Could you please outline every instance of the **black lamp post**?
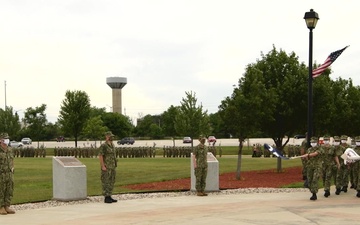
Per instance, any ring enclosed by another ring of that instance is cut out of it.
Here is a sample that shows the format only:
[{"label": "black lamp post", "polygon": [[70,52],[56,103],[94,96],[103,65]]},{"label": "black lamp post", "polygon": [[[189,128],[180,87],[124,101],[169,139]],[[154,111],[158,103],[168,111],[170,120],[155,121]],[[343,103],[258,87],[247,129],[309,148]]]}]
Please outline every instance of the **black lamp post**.
[{"label": "black lamp post", "polygon": [[313,101],[312,92],[312,83],[313,79],[312,74],[312,65],[313,45],[313,34],[312,30],[316,27],[317,22],[319,18],[318,14],[312,9],[308,12],[306,12],[304,17],[306,24],[309,29],[309,63],[308,70],[309,68],[308,81],[308,124],[307,141],[307,145],[309,148],[310,144],[310,139],[313,135],[312,120],[313,115],[312,114],[312,99]]}]

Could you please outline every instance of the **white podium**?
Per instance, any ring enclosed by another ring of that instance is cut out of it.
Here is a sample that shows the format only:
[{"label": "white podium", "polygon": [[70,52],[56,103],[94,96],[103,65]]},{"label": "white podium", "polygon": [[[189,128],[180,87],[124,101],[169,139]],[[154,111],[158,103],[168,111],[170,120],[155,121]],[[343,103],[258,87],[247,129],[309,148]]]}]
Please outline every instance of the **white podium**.
[{"label": "white podium", "polygon": [[[208,192],[215,191],[219,191],[219,163],[215,156],[212,153],[208,152],[207,155],[208,170],[207,173],[206,184],[205,191]],[[191,191],[196,191],[195,184],[196,186],[196,179],[194,171],[193,158],[194,157],[192,153],[191,152],[191,157],[190,161],[191,167]]]}]

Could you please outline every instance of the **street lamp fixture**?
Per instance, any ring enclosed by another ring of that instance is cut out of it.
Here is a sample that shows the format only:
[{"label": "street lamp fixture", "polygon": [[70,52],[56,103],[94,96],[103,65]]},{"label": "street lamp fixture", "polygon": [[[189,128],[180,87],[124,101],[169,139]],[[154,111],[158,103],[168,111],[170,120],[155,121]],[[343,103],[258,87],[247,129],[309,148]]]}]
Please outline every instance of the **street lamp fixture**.
[{"label": "street lamp fixture", "polygon": [[309,29],[314,29],[316,26],[318,19],[319,21],[318,13],[317,13],[311,9],[310,10],[310,11],[305,13],[304,19],[305,19],[306,24]]},{"label": "street lamp fixture", "polygon": [[312,74],[312,66],[313,46],[313,34],[312,30],[316,27],[317,22],[319,19],[318,13],[317,13],[312,9],[310,9],[310,11],[305,13],[304,19],[309,30],[309,51],[308,80],[308,123],[307,142],[307,146],[310,147],[310,140],[313,134],[312,121],[313,116],[312,103],[313,98],[312,95],[312,83],[313,79]]}]

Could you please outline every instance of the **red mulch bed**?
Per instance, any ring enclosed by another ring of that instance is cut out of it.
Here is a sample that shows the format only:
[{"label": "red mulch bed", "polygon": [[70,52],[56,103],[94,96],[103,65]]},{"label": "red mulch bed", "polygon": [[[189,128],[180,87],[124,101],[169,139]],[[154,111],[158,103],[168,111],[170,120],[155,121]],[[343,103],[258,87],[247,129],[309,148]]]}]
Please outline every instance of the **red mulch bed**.
[{"label": "red mulch bed", "polygon": [[[226,173],[219,175],[219,183],[220,189],[226,189],[249,188],[259,188],[263,187],[270,188],[279,188],[285,185],[291,184],[293,183],[302,182],[302,167],[294,167],[292,168],[285,168],[281,173],[277,173],[274,169],[270,170],[252,171],[241,172],[241,179],[239,180],[236,179],[236,172]],[[185,179],[179,179],[170,181],[158,182],[130,185],[124,187],[132,190],[155,191],[165,191],[186,190],[190,190],[191,186],[191,181],[189,177]]]}]

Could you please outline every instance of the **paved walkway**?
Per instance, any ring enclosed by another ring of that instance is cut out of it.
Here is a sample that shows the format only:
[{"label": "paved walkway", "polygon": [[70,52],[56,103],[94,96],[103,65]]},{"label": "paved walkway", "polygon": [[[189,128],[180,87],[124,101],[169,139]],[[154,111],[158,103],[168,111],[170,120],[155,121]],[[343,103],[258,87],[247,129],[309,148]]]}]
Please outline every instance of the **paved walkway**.
[{"label": "paved walkway", "polygon": [[338,196],[334,194],[334,187],[329,198],[323,197],[323,190],[319,190],[318,201],[310,201],[310,192],[276,193],[262,193],[219,195],[211,194],[206,197],[186,196],[159,198],[147,198],[122,201],[114,204],[94,203],[70,205],[38,209],[22,210],[13,215],[0,216],[0,225],[17,225],[21,224],[32,225],[48,224],[55,225],[84,225],[127,224],[204,224],[208,225],[213,224],[243,224],[260,225],[299,224],[303,225],[318,224],[342,224],[360,224],[360,198],[355,197],[356,192],[351,190]]}]

